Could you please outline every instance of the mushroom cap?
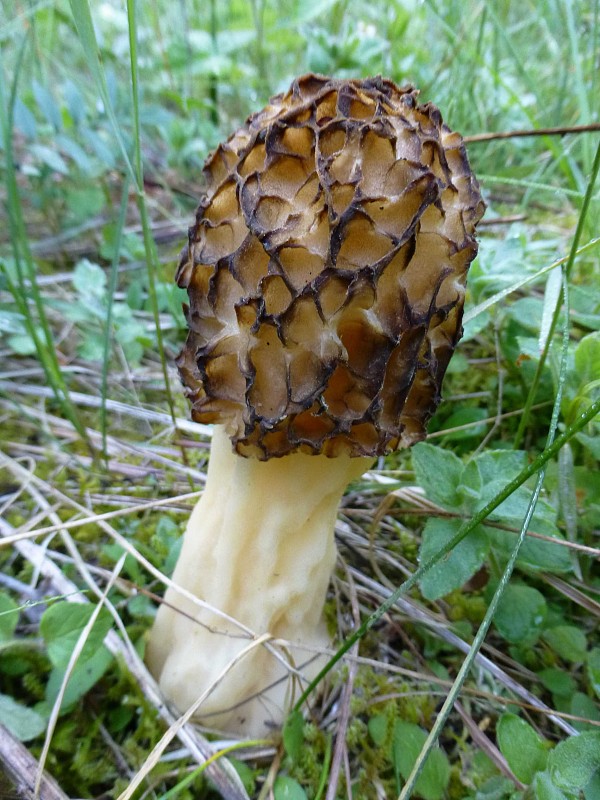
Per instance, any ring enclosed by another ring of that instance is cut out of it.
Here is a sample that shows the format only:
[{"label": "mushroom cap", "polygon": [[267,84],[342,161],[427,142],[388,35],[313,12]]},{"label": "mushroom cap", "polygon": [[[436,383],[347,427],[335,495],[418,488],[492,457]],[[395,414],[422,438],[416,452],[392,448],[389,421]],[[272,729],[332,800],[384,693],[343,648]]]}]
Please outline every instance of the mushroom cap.
[{"label": "mushroom cap", "polygon": [[424,439],[425,426],[440,401],[441,381],[460,335],[467,270],[477,251],[475,228],[485,208],[460,135],[443,124],[439,110],[433,104],[418,105],[416,89],[380,77],[363,80],[341,80],[309,74],[296,79],[287,93],[276,96],[209,156],[204,168],[205,189],[177,271],[177,283],[189,292],[188,337],[177,362],[197,422],[225,424],[237,454],[265,459],[295,452],[376,456]]}]

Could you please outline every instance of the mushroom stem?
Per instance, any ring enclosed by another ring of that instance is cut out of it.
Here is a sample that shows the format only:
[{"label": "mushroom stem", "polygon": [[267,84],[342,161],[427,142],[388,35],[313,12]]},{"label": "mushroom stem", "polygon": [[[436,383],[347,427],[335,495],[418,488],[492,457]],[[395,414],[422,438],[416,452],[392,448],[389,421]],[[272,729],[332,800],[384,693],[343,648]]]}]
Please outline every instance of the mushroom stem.
[{"label": "mushroom stem", "polygon": [[[265,462],[235,455],[225,429],[219,424],[214,429],[206,487],[189,520],[173,581],[241,624],[239,628],[216,613],[200,607],[170,587],[159,610],[148,644],[147,661],[167,698],[183,713],[217,678],[230,661],[248,644],[249,631],[258,636],[268,631],[274,638],[288,640],[292,645],[283,650],[306,679],[314,677],[324,661],[309,650],[328,646],[329,639],[323,619],[323,607],[336,556],[334,528],[339,502],[349,482],[359,477],[370,465],[373,459],[342,456],[334,458],[296,453]],[[251,736],[266,736],[282,723],[294,693],[293,677],[271,650],[261,646],[248,653],[214,688],[197,713],[207,726]]]}]

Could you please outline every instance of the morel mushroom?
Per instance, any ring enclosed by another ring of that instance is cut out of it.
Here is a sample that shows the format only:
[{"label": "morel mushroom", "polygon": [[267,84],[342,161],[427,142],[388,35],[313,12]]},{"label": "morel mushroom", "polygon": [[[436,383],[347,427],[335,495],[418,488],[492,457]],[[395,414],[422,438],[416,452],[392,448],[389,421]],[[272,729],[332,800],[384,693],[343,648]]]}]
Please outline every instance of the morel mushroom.
[{"label": "morel mushroom", "polygon": [[[187,290],[189,335],[177,362],[198,422],[215,423],[206,489],[189,522],[173,580],[256,635],[267,632],[292,644],[284,650],[305,677],[312,677],[324,662],[313,655],[330,641],[321,615],[336,555],[334,529],[338,504],[349,482],[362,474],[375,457],[420,441],[439,401],[442,378],[460,335],[467,269],[478,250],[473,232],[485,209],[459,134],[447,129],[436,106],[417,104],[417,90],[384,79],[340,80],[306,74],[254,116],[210,156],[204,168],[205,189],[176,278]],[[170,589],[157,615],[148,648],[148,662],[166,695],[182,712],[190,706],[249,641],[241,629]],[[260,646],[239,661],[202,704],[198,714],[206,724],[243,734],[264,735],[282,722],[298,675],[287,670],[270,649]]]}]

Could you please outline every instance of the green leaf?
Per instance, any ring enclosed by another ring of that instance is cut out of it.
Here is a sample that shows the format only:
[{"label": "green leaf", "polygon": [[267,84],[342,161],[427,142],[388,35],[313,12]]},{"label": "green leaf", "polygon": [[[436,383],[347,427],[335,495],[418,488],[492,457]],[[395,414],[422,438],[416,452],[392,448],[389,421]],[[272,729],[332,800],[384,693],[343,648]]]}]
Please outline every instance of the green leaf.
[{"label": "green leaf", "polygon": [[[400,776],[405,780],[408,778],[423,746],[427,738],[427,733],[420,727],[412,723],[399,720],[394,725],[392,748],[392,760],[399,789],[401,785]],[[415,794],[427,800],[441,800],[444,796],[450,777],[450,765],[444,752],[437,747],[430,752],[415,786]]]},{"label": "green leaf", "polygon": [[460,482],[460,478],[463,470],[463,462],[451,452],[426,443],[418,443],[412,449],[412,461],[418,484],[425,490],[428,499],[445,508],[455,508],[460,505],[460,499],[456,490]]},{"label": "green leaf", "polygon": [[544,741],[526,721],[511,713],[504,713],[496,725],[496,734],[499,747],[516,777],[524,783],[531,784],[535,774],[545,769],[548,755]]},{"label": "green leaf", "polygon": [[548,668],[539,672],[538,676],[545,687],[555,695],[559,697],[570,697],[575,690],[576,684],[573,678],[570,674],[555,668]]},{"label": "green leaf", "polygon": [[[458,409],[447,418],[444,423],[444,428],[450,431],[444,434],[444,442],[457,441],[462,441],[466,439],[479,438],[486,434],[486,426],[483,421],[488,417],[488,413],[486,409],[478,408],[464,407]],[[450,430],[454,428],[462,428],[461,430]],[[461,427],[469,425],[464,428]]]},{"label": "green leaf", "polygon": [[[489,549],[488,538],[482,526],[478,526],[443,559],[431,568],[419,583],[423,596],[430,600],[435,600],[462,586],[482,566]],[[444,545],[456,535],[462,524],[460,520],[453,520],[430,518],[423,531],[419,559],[421,563],[425,563]]]},{"label": "green leaf", "polygon": [[[46,643],[49,658],[54,667],[46,688],[46,699],[48,703],[53,703],[57,695],[72,653],[80,635],[95,609],[91,604],[83,604],[60,602],[49,607],[44,613],[40,622],[40,631]],[[67,708],[74,703],[90,689],[102,676],[111,663],[113,657],[102,642],[112,625],[112,618],[106,609],[102,609],[89,635],[69,680],[62,707]]]},{"label": "green leaf", "polygon": [[600,731],[588,731],[576,736],[571,737],[558,744],[556,748],[550,754],[548,760],[548,767],[554,783],[560,788],[567,791],[575,791],[584,790],[600,769]]},{"label": "green leaf", "polygon": [[506,800],[513,797],[514,793],[514,783],[510,779],[497,775],[485,781],[478,790],[475,796],[475,800]]},{"label": "green leaf", "polygon": [[575,369],[581,383],[579,383],[584,391],[587,384],[597,381],[600,375],[600,331],[596,331],[582,338],[577,346],[574,357]]},{"label": "green leaf", "polygon": [[19,616],[19,607],[15,601],[5,592],[0,592],[0,641],[7,641],[11,639],[17,624]]},{"label": "green leaf", "polygon": [[546,602],[542,594],[534,588],[518,584],[508,586],[501,599],[494,618],[495,627],[507,642],[518,644],[532,645],[537,641],[547,612]]},{"label": "green leaf", "polygon": [[582,433],[578,433],[575,438],[583,444],[597,460],[600,460],[600,437],[596,436],[590,436],[586,434]]},{"label": "green leaf", "polygon": [[504,485],[512,480],[527,464],[527,454],[523,451],[490,450],[480,454],[474,459],[477,464],[484,485],[488,485],[494,481],[499,481]]},{"label": "green leaf", "polygon": [[[44,613],[40,622],[40,631],[46,643],[49,657],[53,665],[57,667],[66,667],[79,636],[91,617],[95,606],[88,604],[57,602],[48,608]],[[87,660],[93,658],[111,627],[112,619],[106,609],[102,609],[87,639],[81,655],[81,660]]]},{"label": "green leaf", "polygon": [[535,800],[570,800],[554,783],[549,772],[538,772],[535,776],[532,785]]},{"label": "green leaf", "polygon": [[19,740],[25,742],[35,738],[44,732],[46,725],[46,719],[35,711],[17,702],[11,697],[0,693],[0,722]]},{"label": "green leaf", "polygon": [[48,89],[37,81],[35,79],[32,83],[32,91],[38,107],[50,125],[57,131],[62,128],[62,119],[60,109],[53,96]]},{"label": "green leaf", "polygon": [[587,643],[585,635],[582,630],[573,626],[565,625],[560,625],[548,629],[544,632],[543,637],[550,647],[563,659],[574,663],[578,663],[586,660],[587,650]]},{"label": "green leaf", "polygon": [[107,279],[104,270],[98,265],[86,259],[82,259],[77,264],[73,272],[72,279],[73,286],[81,297],[90,300],[100,301],[104,299],[106,292]]},{"label": "green leaf", "polygon": [[35,117],[28,107],[23,102],[19,97],[15,98],[14,115],[14,126],[29,139],[35,139],[37,135],[37,127]]},{"label": "green leaf", "polygon": [[369,734],[374,744],[378,747],[383,746],[387,737],[388,721],[387,717],[381,713],[370,718],[368,722],[368,728]]},{"label": "green leaf", "polygon": [[287,754],[294,763],[298,763],[300,759],[304,745],[304,721],[300,711],[294,710],[288,715],[282,733],[284,747]]},{"label": "green leaf", "polygon": [[307,796],[301,785],[295,780],[289,776],[279,775],[276,779],[273,788],[273,792],[275,800],[307,800]]},{"label": "green leaf", "polygon": [[[571,562],[567,548],[559,544],[554,544],[545,540],[527,536],[521,548],[517,563],[532,570],[559,573],[571,571]],[[491,528],[485,527],[492,543],[493,549],[497,551],[500,558],[505,559],[509,558],[514,542],[514,534]],[[534,531],[560,541],[564,541],[564,537],[559,534],[554,526],[534,517],[530,527]],[[504,521],[515,528],[521,525],[523,517]]]},{"label": "green leaf", "polygon": [[562,272],[557,269],[550,272],[547,279],[544,295],[543,310],[540,326],[539,341],[540,353],[545,349],[551,330],[552,321],[562,290]]},{"label": "green leaf", "polygon": [[580,691],[576,691],[571,698],[570,707],[570,713],[576,716],[591,721],[589,722],[575,720],[571,723],[578,731],[591,730],[598,730],[598,726],[592,723],[600,723],[600,710],[595,702],[586,694]]},{"label": "green leaf", "polygon": [[66,163],[59,153],[47,146],[35,143],[30,148],[31,152],[35,154],[39,160],[52,170],[66,176],[69,171]]},{"label": "green leaf", "polygon": [[599,699],[600,697],[600,647],[595,647],[588,653],[587,662],[587,666],[588,676],[593,689]]}]

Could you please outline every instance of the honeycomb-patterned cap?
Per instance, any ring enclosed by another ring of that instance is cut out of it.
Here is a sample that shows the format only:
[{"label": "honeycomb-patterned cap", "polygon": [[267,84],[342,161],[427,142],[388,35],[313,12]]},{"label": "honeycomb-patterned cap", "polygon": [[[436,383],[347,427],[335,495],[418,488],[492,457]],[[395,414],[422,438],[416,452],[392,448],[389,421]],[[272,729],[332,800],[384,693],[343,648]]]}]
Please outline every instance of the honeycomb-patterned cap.
[{"label": "honeycomb-patterned cap", "polygon": [[415,443],[425,436],[425,426],[439,402],[442,378],[460,335],[467,269],[476,253],[475,228],[485,209],[460,136],[447,128],[434,104],[418,105],[416,89],[383,79],[339,80],[310,74],[297,79],[287,93],[274,97],[266,108],[255,114],[208,158],[204,169],[205,189],[179,265],[176,280],[189,294],[187,341],[176,363],[193,405],[192,417],[199,422],[225,424],[236,452],[262,460],[295,452],[373,456]]}]

